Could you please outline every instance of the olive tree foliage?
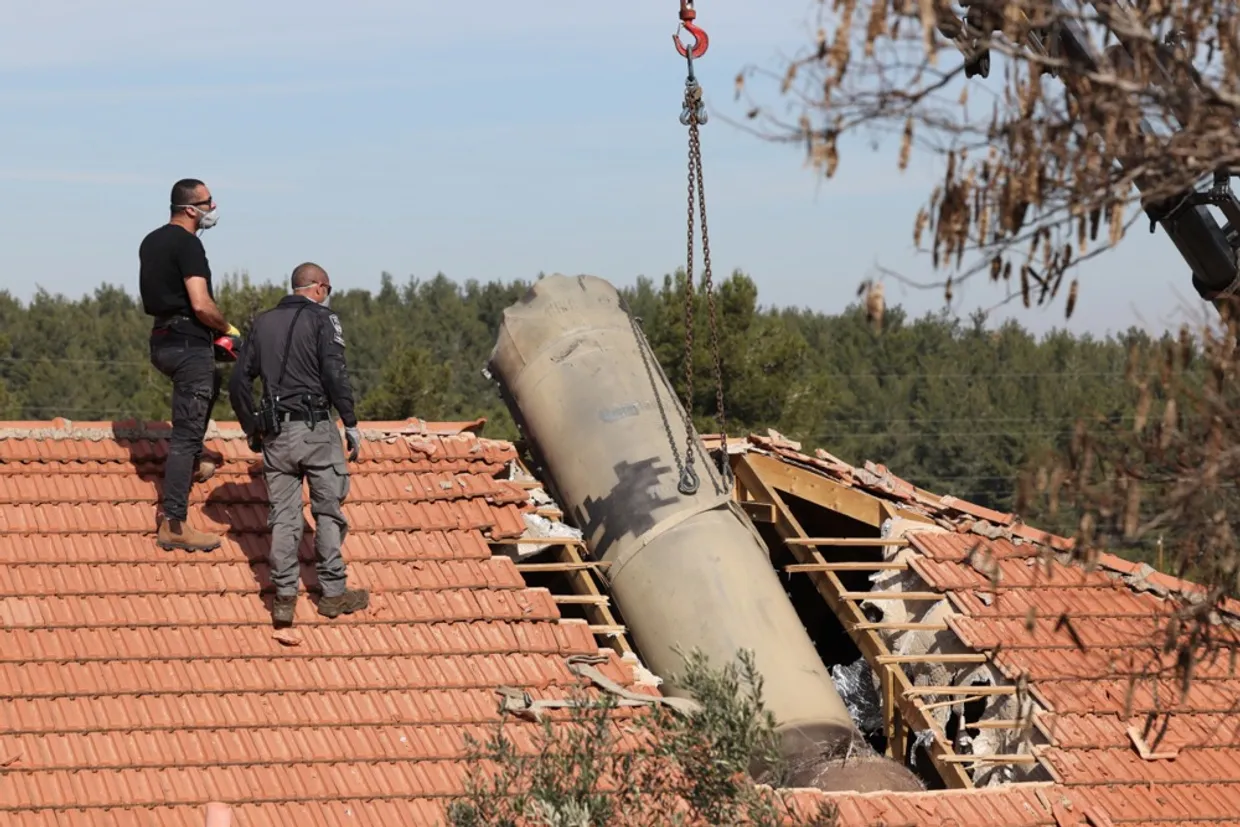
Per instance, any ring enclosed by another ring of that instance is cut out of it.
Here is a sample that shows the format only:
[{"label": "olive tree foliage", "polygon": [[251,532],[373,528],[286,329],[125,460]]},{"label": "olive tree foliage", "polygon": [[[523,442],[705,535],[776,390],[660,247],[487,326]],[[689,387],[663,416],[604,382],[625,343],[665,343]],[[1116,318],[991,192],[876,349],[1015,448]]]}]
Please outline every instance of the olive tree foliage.
[{"label": "olive tree foliage", "polygon": [[736,661],[716,668],[700,651],[686,653],[683,673],[677,680],[699,705],[696,711],[683,715],[661,706],[645,709],[620,709],[615,696],[575,687],[568,716],[546,717],[538,728],[507,721],[504,709],[491,737],[485,743],[468,736],[466,792],[448,805],[450,827],[515,827],[519,824],[534,827],[687,827],[746,824],[755,827],[832,827],[839,822],[836,805],[825,799],[797,806],[770,786],[755,784],[748,771],[755,760],[768,767],[769,781],[782,782],[788,768],[780,753],[774,717],[764,704],[762,679],[749,650],[738,651]]},{"label": "olive tree foliage", "polygon": [[[1190,187],[1218,169],[1240,163],[1240,132],[1233,126],[1240,101],[1237,26],[1240,16],[1233,5],[1205,0],[1148,0],[1130,5],[1107,0],[969,0],[965,7],[944,0],[817,0],[817,40],[780,70],[745,69],[737,76],[736,95],[747,99],[749,128],[767,138],[802,145],[813,168],[830,178],[842,162],[842,138],[855,134],[897,136],[892,163],[904,170],[914,150],[936,157],[943,175],[911,222],[917,250],[928,253],[950,302],[952,287],[979,274],[1006,285],[1028,307],[1061,299],[1070,317],[1079,287],[1072,268],[1116,245],[1135,222],[1144,220],[1141,206],[1174,208]],[[1071,28],[1092,46],[1093,66],[1049,36],[1055,27]],[[753,78],[767,74],[780,84],[772,100],[752,93]],[[989,61],[987,77],[978,72],[984,58]]]}]

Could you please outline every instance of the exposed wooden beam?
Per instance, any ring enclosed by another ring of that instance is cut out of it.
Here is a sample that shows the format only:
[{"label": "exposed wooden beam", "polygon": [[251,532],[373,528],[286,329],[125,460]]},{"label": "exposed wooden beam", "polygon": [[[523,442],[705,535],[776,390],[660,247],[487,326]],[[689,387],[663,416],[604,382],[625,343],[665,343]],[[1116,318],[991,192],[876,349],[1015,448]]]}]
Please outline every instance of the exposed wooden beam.
[{"label": "exposed wooden beam", "polygon": [[963,723],[961,727],[967,729],[988,730],[1022,729],[1033,726],[1030,722],[1019,720],[1006,720],[995,719],[991,720],[983,720]]},{"label": "exposed wooden beam", "polygon": [[754,522],[765,523],[770,524],[775,522],[775,515],[773,506],[766,503],[762,503],[750,500],[743,500],[739,502],[741,507]]},{"label": "exposed wooden beam", "polygon": [[882,664],[933,663],[986,663],[989,659],[987,655],[978,653],[928,653],[917,655],[912,654],[880,656],[877,661]]},{"label": "exposed wooden beam", "polygon": [[906,538],[838,538],[826,537],[824,538],[790,538],[785,541],[788,545],[798,545],[824,547],[875,547],[906,546],[910,541]]},{"label": "exposed wooden beam", "polygon": [[996,685],[965,686],[949,685],[934,686],[921,685],[907,689],[905,693],[908,696],[939,695],[974,695],[978,696],[991,695],[1007,695],[1016,694],[1017,690],[1016,686]]},{"label": "exposed wooden beam", "polygon": [[[846,591],[835,571],[820,571],[808,573],[816,588],[876,673],[890,672],[892,683],[887,712],[890,719],[897,715],[913,730],[930,730],[933,736],[928,748],[931,759],[947,785],[954,788],[970,788],[974,786],[967,772],[956,764],[941,759],[954,753],[945,734],[934,719],[923,712],[917,699],[905,695],[913,686],[904,671],[897,666],[880,664],[879,658],[893,655],[877,634],[856,627],[870,622],[858,605],[840,597]],[[782,538],[804,538],[808,536],[766,475],[769,471],[782,485],[798,488],[790,492],[815,502],[832,497],[857,514],[869,514],[871,524],[878,525],[879,513],[875,499],[861,494],[868,504],[843,494],[857,494],[839,485],[843,491],[830,491],[825,487],[810,488],[786,473],[783,463],[752,453],[740,457],[735,469],[749,495],[773,505],[776,513],[775,529]],[[825,564],[819,552],[802,546],[788,548],[801,564]],[[824,507],[833,507],[820,501]]]},{"label": "exposed wooden beam", "polygon": [[779,491],[793,495],[822,507],[848,516],[877,528],[891,514],[914,521],[933,525],[933,521],[925,516],[893,505],[877,497],[825,477],[809,470],[801,469],[775,458],[763,454],[751,452],[741,456],[738,465],[747,464],[760,474],[768,484]]},{"label": "exposed wooden beam", "polygon": [[898,562],[873,562],[848,561],[846,562],[819,562],[800,564],[791,564],[784,567],[784,571],[791,573],[816,573],[844,571],[871,571],[890,570],[895,571],[906,570],[908,567],[906,563]]},{"label": "exposed wooden beam", "polygon": [[606,567],[611,563],[604,561],[562,561],[547,563],[519,563],[515,564],[518,571],[525,572],[566,572]]},{"label": "exposed wooden beam", "polygon": [[937,601],[946,599],[948,595],[937,592],[923,592],[911,591],[907,592],[893,591],[849,591],[841,594],[841,598],[847,600],[894,600],[917,601]]},{"label": "exposed wooden beam", "polygon": [[592,633],[596,635],[608,635],[623,636],[627,630],[625,626],[617,624],[592,624],[588,627]]},{"label": "exposed wooden beam", "polygon": [[[583,561],[576,547],[562,546],[557,551],[561,562],[557,565],[571,567],[565,570],[575,592],[580,598],[591,627],[592,632],[597,635],[606,634],[610,636],[611,642],[621,655],[632,653],[632,648],[628,642],[625,628],[619,625],[611,610],[609,597],[600,590],[590,570],[610,565],[605,561]],[[604,632],[595,631],[599,629],[620,630]]]},{"label": "exposed wooden beam", "polygon": [[605,595],[598,595],[580,594],[568,595],[554,594],[553,599],[557,604],[608,605],[611,599]]},{"label": "exposed wooden beam", "polygon": [[1031,754],[1016,753],[1010,754],[970,755],[956,754],[945,757],[945,761],[957,764],[980,763],[1023,765],[1033,764],[1039,761],[1038,757]]}]

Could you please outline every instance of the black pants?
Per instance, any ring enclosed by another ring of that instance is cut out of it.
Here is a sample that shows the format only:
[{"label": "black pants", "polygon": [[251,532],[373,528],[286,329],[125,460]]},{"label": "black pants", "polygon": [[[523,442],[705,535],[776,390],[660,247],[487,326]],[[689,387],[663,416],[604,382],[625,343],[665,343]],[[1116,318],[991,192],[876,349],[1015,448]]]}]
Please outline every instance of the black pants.
[{"label": "black pants", "polygon": [[173,381],[171,408],[172,430],[164,472],[164,494],[163,509],[165,519],[184,521],[187,517],[188,500],[195,462],[202,452],[206,429],[221,389],[221,373],[216,366],[211,343],[188,338],[175,333],[163,333],[157,330],[152,333],[150,341],[150,356],[152,365]]}]

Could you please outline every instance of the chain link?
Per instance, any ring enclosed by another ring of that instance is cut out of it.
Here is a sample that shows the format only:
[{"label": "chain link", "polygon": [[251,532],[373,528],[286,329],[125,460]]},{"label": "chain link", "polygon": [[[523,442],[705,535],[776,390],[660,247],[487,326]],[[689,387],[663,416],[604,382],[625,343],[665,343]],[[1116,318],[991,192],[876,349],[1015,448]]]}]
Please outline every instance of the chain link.
[{"label": "chain link", "polygon": [[626,304],[625,311],[629,316],[636,343],[654,396],[654,400],[668,439],[672,454],[682,481],[685,479],[686,469],[677,449],[677,441],[662,400],[662,396],[654,372],[653,365],[657,364],[657,358],[652,349],[640,326],[641,320],[633,315]]},{"label": "chain link", "polygon": [[[688,173],[687,243],[687,262],[685,274],[685,325],[684,358],[685,391],[686,467],[682,471],[679,492],[688,495],[695,493],[699,486],[699,480],[694,469],[694,430],[692,421],[694,406],[694,308],[695,304],[694,277],[694,229],[695,219],[694,202],[695,168],[691,152]],[[691,148],[695,138],[698,123],[690,107],[695,89],[700,91],[692,77],[690,69],[690,79],[686,84],[685,107],[681,118],[683,122],[688,114]]]},{"label": "chain link", "polygon": [[706,212],[706,205],[699,137],[695,123],[690,129],[691,152],[696,171],[697,187],[701,218],[704,277],[704,286],[708,301],[708,318],[715,371],[717,408],[716,415],[721,441],[720,472],[723,478],[725,488],[731,484],[730,471],[726,450],[727,442],[723,376],[715,296],[712,278],[711,259]]},{"label": "chain link", "polygon": [[701,89],[693,73],[692,54],[687,57],[689,69],[685,87],[684,104],[680,120],[689,130],[688,186],[687,199],[687,247],[685,281],[685,357],[684,364],[686,391],[685,411],[686,437],[686,467],[682,472],[679,490],[686,495],[696,492],[699,482],[693,467],[694,430],[692,417],[694,398],[693,349],[694,337],[694,308],[696,301],[694,286],[694,261],[695,193],[701,217],[704,274],[703,285],[708,300],[708,319],[716,382],[716,417],[723,440],[720,467],[725,491],[732,484],[726,449],[727,444],[722,371],[715,298],[713,286],[699,130],[699,126],[707,121]]}]

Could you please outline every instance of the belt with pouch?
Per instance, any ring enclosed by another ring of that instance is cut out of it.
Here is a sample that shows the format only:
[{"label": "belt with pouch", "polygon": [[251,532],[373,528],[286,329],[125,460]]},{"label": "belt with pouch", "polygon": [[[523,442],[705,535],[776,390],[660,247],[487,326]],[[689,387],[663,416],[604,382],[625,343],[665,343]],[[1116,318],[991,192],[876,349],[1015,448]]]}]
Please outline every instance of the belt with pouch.
[{"label": "belt with pouch", "polygon": [[151,332],[152,337],[172,343],[189,344],[202,344],[208,346],[212,345],[212,338],[209,332],[196,319],[182,315],[174,315],[155,318]]},{"label": "belt with pouch", "polygon": [[314,423],[326,421],[330,419],[331,413],[330,409],[312,409],[308,410],[302,409],[303,410],[283,411],[277,412],[276,417],[281,422],[309,422]]}]

